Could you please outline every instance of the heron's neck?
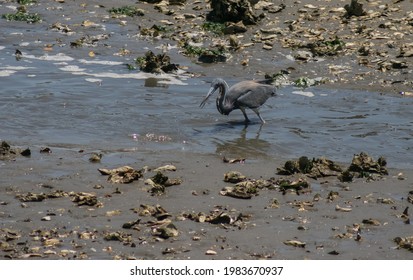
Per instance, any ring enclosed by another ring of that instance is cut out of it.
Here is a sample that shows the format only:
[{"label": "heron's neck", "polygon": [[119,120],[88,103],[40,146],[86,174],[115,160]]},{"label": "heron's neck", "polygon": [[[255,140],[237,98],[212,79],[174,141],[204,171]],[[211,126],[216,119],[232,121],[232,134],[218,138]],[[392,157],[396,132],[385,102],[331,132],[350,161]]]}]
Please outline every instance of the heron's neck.
[{"label": "heron's neck", "polygon": [[219,96],[217,100],[217,107],[220,113],[223,114],[230,112],[233,108],[233,105],[230,100],[227,99],[227,93],[229,89],[229,88],[226,82],[225,82],[220,85],[220,92]]}]

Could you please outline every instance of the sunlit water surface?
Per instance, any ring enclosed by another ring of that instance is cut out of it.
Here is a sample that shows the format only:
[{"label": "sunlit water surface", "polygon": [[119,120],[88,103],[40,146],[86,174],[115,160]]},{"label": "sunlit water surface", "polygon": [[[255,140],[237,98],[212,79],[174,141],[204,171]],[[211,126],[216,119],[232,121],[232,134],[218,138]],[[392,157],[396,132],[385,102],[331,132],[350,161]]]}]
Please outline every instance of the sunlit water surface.
[{"label": "sunlit water surface", "polygon": [[[325,89],[314,87],[302,91],[292,87],[279,88],[277,97],[269,99],[260,111],[267,123],[262,126],[253,111],[247,112],[253,122],[246,126],[240,111],[234,111],[228,117],[218,114],[213,97],[202,110],[199,105],[209,88],[209,82],[215,77],[193,78],[176,75],[152,75],[127,70],[122,61],[108,61],[90,58],[76,59],[66,54],[40,55],[27,55],[17,62],[10,50],[2,47],[0,57],[0,139],[8,141],[13,145],[36,146],[83,147],[87,149],[108,151],[123,150],[178,150],[251,158],[274,157],[290,159],[301,156],[318,157],[324,156],[342,162],[350,162],[353,154],[365,151],[374,157],[385,156],[391,167],[413,168],[413,109],[413,98],[383,95],[373,92],[364,92],[341,89]],[[227,83],[232,84],[240,80],[229,78]]]}]

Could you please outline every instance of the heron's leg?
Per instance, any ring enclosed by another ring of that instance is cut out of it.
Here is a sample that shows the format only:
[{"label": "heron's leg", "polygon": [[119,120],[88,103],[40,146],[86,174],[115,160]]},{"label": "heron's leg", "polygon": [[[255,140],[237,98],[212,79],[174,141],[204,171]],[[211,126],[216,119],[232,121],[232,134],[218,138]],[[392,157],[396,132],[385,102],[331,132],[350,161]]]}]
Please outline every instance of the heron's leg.
[{"label": "heron's leg", "polygon": [[258,110],[258,108],[252,108],[252,109],[257,115],[260,119],[263,124],[265,123],[265,121],[261,116]]},{"label": "heron's leg", "polygon": [[241,107],[240,108],[240,109],[242,112],[245,118],[245,122],[248,122],[246,123],[250,122],[250,121],[246,113],[245,108]]}]

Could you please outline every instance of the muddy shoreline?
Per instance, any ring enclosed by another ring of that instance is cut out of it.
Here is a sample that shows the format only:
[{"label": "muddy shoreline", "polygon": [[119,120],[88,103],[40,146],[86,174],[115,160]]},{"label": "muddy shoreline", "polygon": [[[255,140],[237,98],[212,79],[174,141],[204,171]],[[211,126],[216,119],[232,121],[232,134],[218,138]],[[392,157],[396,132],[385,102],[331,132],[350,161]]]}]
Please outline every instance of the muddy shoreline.
[{"label": "muddy shoreline", "polygon": [[[299,173],[289,176],[277,174],[277,169],[293,158],[254,156],[233,163],[223,162],[223,156],[244,156],[179,150],[106,149],[97,145],[51,145],[34,142],[10,143],[12,149],[20,149],[15,154],[0,160],[0,259],[411,259],[411,228],[408,208],[413,202],[413,181],[411,169],[394,168],[395,162],[387,162],[388,174],[375,179],[355,178],[350,182],[341,182],[336,175],[315,179]],[[17,49],[22,53],[21,62],[25,63],[25,56],[44,56],[64,53],[79,59],[114,59],[129,64],[149,50],[159,53],[162,46],[173,62],[179,64],[187,80],[195,76],[209,81],[218,76],[234,79],[258,78],[285,70],[288,85],[299,78],[320,79],[325,82],[317,87],[355,89],[400,96],[400,92],[412,92],[412,55],[408,55],[413,31],[410,1],[399,1],[395,4],[362,1],[367,15],[345,18],[343,8],[350,0],[320,5],[314,1],[299,1],[284,5],[279,12],[265,10],[265,0],[256,12],[266,14],[257,24],[247,26],[245,33],[236,33],[240,45],[230,46],[229,35],[217,36],[201,28],[209,8],[203,1],[189,1],[184,5],[167,5],[156,8],[148,2],[117,1],[115,6],[134,5],[145,12],[143,16],[112,16],[107,10],[113,7],[112,1],[88,1],[87,5],[72,1],[38,1],[27,6],[28,12],[39,13],[43,22],[31,24],[0,19],[6,30],[1,36],[1,52],[14,59]],[[233,187],[234,183],[224,182],[224,174],[230,171],[239,171],[250,181],[268,180],[274,183],[265,187],[253,189],[254,194],[245,199],[222,195],[223,188]],[[230,58],[224,63],[203,64],[197,61],[197,57],[183,55],[180,40],[190,40],[205,47],[223,46]],[[127,165],[143,173],[127,184],[109,182],[97,169],[112,169]],[[335,55],[315,55],[307,48],[297,47],[305,43],[330,41],[337,37],[346,44]],[[182,182],[164,188],[161,193],[154,192],[148,180],[157,174],[153,169],[166,165],[174,165],[177,171],[162,171],[164,175]],[[287,191],[283,193],[275,182],[283,178],[308,181],[311,187],[307,192]],[[160,23],[173,30],[157,36],[151,34],[143,36],[140,31]],[[15,13],[18,6],[15,1],[2,1],[0,14]],[[116,65],[110,70],[128,72],[126,65]],[[353,155],[348,155],[348,160],[336,164],[344,168],[349,166]],[[89,161],[93,153],[102,154],[101,158]],[[331,18],[331,25],[325,27],[325,18]],[[4,76],[14,70],[2,69]],[[0,140],[9,141],[6,135],[0,135]],[[19,154],[28,147],[31,153]],[[273,8],[285,2],[273,3]]]},{"label": "muddy shoreline", "polygon": [[[19,156],[14,160],[2,162],[1,214],[2,218],[1,241],[3,259],[410,259],[411,252],[396,243],[395,238],[405,238],[411,235],[411,225],[405,209],[411,205],[412,185],[411,170],[397,170],[389,168],[389,174],[372,181],[362,178],[356,178],[351,182],[340,182],[335,176],[312,179],[303,174],[296,174],[292,176],[277,175],[275,170],[284,164],[280,159],[248,160],[244,162],[225,163],[219,155],[182,152],[104,152],[100,162],[90,162],[91,152],[50,147],[50,153],[41,153],[33,149],[30,157]],[[224,172],[239,171],[251,181],[280,179],[305,180],[312,186],[307,191],[300,193],[293,191],[281,192],[277,185],[260,189],[258,193],[248,199],[223,195],[222,191],[235,184],[224,181]],[[142,177],[127,184],[110,183],[97,169],[106,168],[117,168],[124,165],[146,170]],[[154,193],[147,180],[156,175],[154,168],[173,164],[177,171],[161,171],[170,178],[180,178],[180,184],[168,186],[163,193]],[[81,200],[88,195],[94,196],[96,202]],[[172,232],[158,229],[171,224]],[[292,241],[305,243],[305,246],[288,244]],[[216,222],[207,221],[215,216]]]}]

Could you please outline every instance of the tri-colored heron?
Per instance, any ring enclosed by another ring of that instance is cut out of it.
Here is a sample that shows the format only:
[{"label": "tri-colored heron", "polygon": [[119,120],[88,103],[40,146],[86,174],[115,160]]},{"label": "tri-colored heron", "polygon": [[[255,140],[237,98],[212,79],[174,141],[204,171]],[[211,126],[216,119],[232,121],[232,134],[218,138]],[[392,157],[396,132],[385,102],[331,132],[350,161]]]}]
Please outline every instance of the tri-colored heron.
[{"label": "tri-colored heron", "polygon": [[211,86],[206,96],[199,106],[203,108],[208,98],[218,90],[218,96],[216,100],[216,105],[219,112],[224,115],[229,115],[229,113],[236,109],[240,109],[245,117],[245,121],[249,122],[245,109],[248,108],[255,112],[263,124],[265,121],[261,116],[258,109],[266,102],[268,98],[275,95],[275,87],[268,84],[269,80],[260,80],[242,81],[230,87],[228,85],[222,78],[217,78],[212,81]]}]

